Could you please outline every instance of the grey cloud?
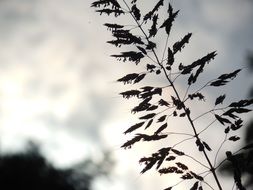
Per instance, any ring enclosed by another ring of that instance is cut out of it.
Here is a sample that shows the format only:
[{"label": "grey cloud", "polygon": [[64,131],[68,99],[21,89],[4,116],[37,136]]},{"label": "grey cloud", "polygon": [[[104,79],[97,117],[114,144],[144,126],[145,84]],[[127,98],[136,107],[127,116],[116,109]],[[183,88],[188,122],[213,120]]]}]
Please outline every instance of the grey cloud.
[{"label": "grey cloud", "polygon": [[[112,104],[111,95],[119,89],[113,89],[115,86],[108,82],[118,77],[127,70],[132,70],[124,65],[124,71],[119,69],[122,65],[116,64],[107,56],[115,50],[104,44],[110,34],[102,25],[104,20],[90,9],[91,0],[53,0],[1,0],[0,5],[0,64],[1,84],[10,84],[10,87],[22,89],[18,100],[23,101],[24,113],[27,107],[32,106],[27,114],[32,114],[26,117],[33,122],[40,122],[53,133],[44,139],[46,147],[56,146],[62,147],[62,133],[71,135],[73,141],[87,141],[88,146],[94,146],[93,140],[102,144],[100,140],[101,134],[99,127],[108,119],[108,113],[118,112]],[[182,60],[187,61],[196,59],[210,51],[218,49],[219,56],[210,67],[209,77],[214,77],[223,72],[243,66],[245,51],[252,48],[253,43],[251,18],[252,14],[252,5],[234,0],[230,1],[226,0],[199,0],[195,1],[181,0],[172,2],[175,8],[182,10],[173,30],[174,40],[180,38],[179,34],[184,34],[188,32],[193,32],[193,38],[190,44],[182,53]],[[12,114],[4,119],[7,113],[6,109],[15,112],[15,108],[4,107],[5,101],[12,102],[11,95],[18,98],[5,89],[1,89],[1,103],[2,119],[9,120],[17,119]],[[241,76],[233,86],[229,86],[228,90],[236,96],[243,93],[251,83],[249,77]],[[237,14],[236,11],[240,5],[247,8]],[[21,120],[20,125],[30,124]],[[210,91],[210,95],[216,96]],[[208,79],[203,77],[203,81]],[[10,126],[0,126],[5,128]],[[110,116],[119,115],[119,113]]]}]

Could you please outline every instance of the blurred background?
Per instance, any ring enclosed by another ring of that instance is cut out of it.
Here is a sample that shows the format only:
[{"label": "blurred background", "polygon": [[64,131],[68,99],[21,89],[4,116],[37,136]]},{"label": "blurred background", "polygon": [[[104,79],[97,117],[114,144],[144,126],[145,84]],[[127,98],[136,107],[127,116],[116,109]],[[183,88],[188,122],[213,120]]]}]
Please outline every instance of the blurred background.
[{"label": "blurred background", "polygon": [[[92,0],[0,0],[0,150],[2,155],[20,153],[35,143],[42,155],[56,168],[67,169],[88,161],[94,166],[99,166],[103,163],[109,166],[100,173],[107,173],[102,176],[96,173],[91,186],[95,190],[105,189],[114,190],[118,189],[123,190],[132,189],[145,190],[162,189],[166,187],[173,178],[161,177],[153,172],[140,176],[141,166],[137,163],[140,157],[150,153],[150,147],[142,146],[127,151],[119,148],[128,137],[123,136],[123,131],[134,122],[133,117],[129,113],[129,105],[117,95],[124,88],[113,81],[134,70],[133,65],[121,64],[108,56],[116,52],[114,48],[104,42],[110,39],[110,34],[102,24],[110,19],[106,16],[101,17],[90,7]],[[223,73],[247,66],[248,58],[253,51],[253,1],[247,0],[238,1],[234,0],[183,0],[171,2],[175,9],[180,9],[181,11],[172,31],[175,39],[179,39],[188,32],[193,32],[193,37],[188,48],[182,54],[182,60],[194,60],[214,50],[218,51],[218,56],[209,67],[207,76],[214,78]],[[252,85],[252,74],[247,67],[241,73],[237,79],[224,88],[224,93],[228,94],[233,101],[249,97],[249,90]],[[210,91],[208,96],[214,99],[221,94]],[[231,181],[227,181],[224,190],[232,187]],[[145,1],[145,6],[154,5],[154,1]],[[252,115],[248,114],[244,119],[248,122]],[[245,129],[241,129],[242,135]],[[87,167],[83,169],[89,171]]]}]

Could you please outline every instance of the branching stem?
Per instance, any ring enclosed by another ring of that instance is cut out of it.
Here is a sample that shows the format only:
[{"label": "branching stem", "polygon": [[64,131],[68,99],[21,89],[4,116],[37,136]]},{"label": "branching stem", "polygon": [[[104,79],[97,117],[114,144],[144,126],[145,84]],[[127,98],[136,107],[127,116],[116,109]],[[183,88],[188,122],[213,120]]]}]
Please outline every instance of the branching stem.
[{"label": "branching stem", "polygon": [[[165,68],[161,62],[160,62],[156,52],[153,47],[152,49],[151,49],[155,57],[156,61],[156,62],[161,68],[165,76],[172,88],[177,98],[181,103],[182,101],[182,107],[185,113],[194,133],[194,135],[196,139],[197,140],[201,142],[201,141],[198,135],[199,135],[194,124],[189,112],[188,113],[187,108],[184,103],[181,99],[179,95],[178,91],[174,85],[174,83],[170,78]],[[208,163],[210,170],[212,173],[219,189],[220,190],[222,190],[222,188],[216,173],[215,169],[212,164],[204,148],[203,151],[202,151]],[[125,0],[123,0],[124,3],[128,9],[130,14],[145,37],[148,43],[149,42],[150,42],[148,37],[141,25],[135,17],[131,11],[130,7],[128,5]],[[208,83],[198,90],[199,91],[209,84],[209,81]]]},{"label": "branching stem", "polygon": [[[155,57],[157,63],[161,68],[166,78],[173,89],[174,92],[177,98],[183,105],[182,104],[183,109],[186,114],[186,115],[194,133],[195,139],[201,142],[200,137],[199,139],[198,133],[191,117],[189,111],[188,113],[187,108],[185,105],[182,101],[179,95],[178,91],[174,85],[173,81],[170,79],[166,70],[162,63],[160,62],[156,52],[153,47],[152,49],[151,49]],[[204,148],[203,151],[202,151],[207,161],[211,171],[213,175],[219,189],[220,190],[222,190],[222,188],[216,173],[215,169],[212,164]],[[128,9],[132,17],[143,34],[148,42],[150,42],[148,37],[141,25],[135,17],[131,11],[130,7],[128,5],[125,0],[123,0],[124,3]],[[205,85],[200,90],[204,88],[204,87],[210,83],[208,83]]]}]

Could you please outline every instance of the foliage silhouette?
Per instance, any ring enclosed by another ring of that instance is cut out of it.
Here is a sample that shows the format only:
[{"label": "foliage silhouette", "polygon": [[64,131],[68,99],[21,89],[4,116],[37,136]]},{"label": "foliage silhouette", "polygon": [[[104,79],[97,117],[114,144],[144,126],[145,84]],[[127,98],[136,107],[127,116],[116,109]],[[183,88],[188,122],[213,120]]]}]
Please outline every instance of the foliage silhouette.
[{"label": "foliage silhouette", "polygon": [[[56,168],[45,159],[40,153],[37,146],[32,145],[25,152],[13,153],[7,153],[0,155],[0,189],[17,190],[19,189],[34,190],[91,190],[92,181],[100,174],[101,170],[100,166],[96,165],[91,161],[87,160],[84,164],[79,165],[78,168],[62,169]],[[95,171],[88,168],[93,166],[97,170]]]},{"label": "foliage silhouette", "polygon": [[[240,153],[233,155],[233,159],[238,163],[239,172],[240,172],[242,176],[246,176],[245,188],[246,187],[252,190],[253,186],[253,150],[249,149],[249,150],[242,153]],[[245,146],[253,143],[253,121],[252,119],[246,127],[245,137],[244,142]],[[233,168],[231,163],[226,163],[220,168],[220,172],[223,174],[228,172],[230,175],[233,174],[235,175],[235,172]],[[250,53],[247,60],[248,64],[248,68],[249,67],[251,72],[253,72],[253,53]],[[251,87],[249,95],[251,99],[252,97],[253,99],[253,87]]]},{"label": "foliage silhouette", "polygon": [[[135,0],[130,1],[124,0],[96,0],[91,6],[101,13],[108,12],[108,14],[115,13],[115,17],[119,18],[129,16],[133,23],[121,24],[123,23],[106,23],[105,25],[112,33],[114,40],[107,42],[120,48],[127,46],[127,51],[111,55],[119,61],[130,63],[135,63],[138,67],[144,70],[139,73],[128,73],[123,77],[117,80],[127,86],[131,85],[131,89],[124,92],[120,93],[125,99],[136,99],[140,102],[130,111],[134,114],[138,114],[139,122],[129,127],[124,133],[126,134],[141,131],[136,133],[133,138],[124,143],[121,147],[125,149],[131,148],[137,143],[143,141],[159,141],[164,142],[170,134],[177,134],[178,136],[187,135],[185,139],[168,147],[164,147],[148,156],[141,158],[139,162],[145,165],[141,173],[144,173],[153,168],[162,175],[167,174],[173,174],[182,179],[174,185],[165,189],[168,190],[173,189],[182,182],[191,181],[191,190],[201,190],[205,186],[214,189],[205,178],[211,173],[218,189],[222,189],[220,179],[217,175],[217,169],[226,161],[231,161],[237,169],[239,164],[233,160],[233,153],[229,151],[226,152],[227,158],[216,165],[217,157],[224,143],[238,141],[240,137],[232,134],[236,133],[243,125],[243,121],[239,115],[252,111],[248,107],[253,103],[252,99],[233,102],[224,106],[223,103],[226,97],[226,93],[217,97],[214,103],[214,107],[194,118],[192,114],[195,110],[190,102],[201,101],[206,100],[202,89],[209,88],[218,88],[228,84],[237,76],[241,69],[219,75],[216,79],[211,80],[197,90],[193,88],[209,63],[217,56],[217,52],[213,51],[194,61],[190,64],[178,63],[177,57],[183,50],[189,42],[193,33],[188,33],[172,45],[168,45],[174,21],[179,14],[179,10],[174,10],[170,3],[166,6],[164,0],[157,0],[152,8],[147,13],[143,14],[140,6],[142,2]],[[218,150],[212,150],[212,146],[209,145],[203,135],[214,123],[218,123],[224,127],[224,139]],[[169,120],[174,117],[187,120],[192,133],[190,134],[171,131],[168,124]],[[187,150],[182,150],[175,147],[193,138],[196,142],[192,144],[204,157],[207,165],[187,153]],[[159,78],[163,77],[167,82],[163,87],[153,85],[137,87],[146,77],[159,74]],[[209,114],[214,120],[201,130],[197,127],[199,119]],[[184,162],[185,158],[189,158],[207,170],[204,172],[196,171]],[[183,78],[185,81],[185,87],[186,91],[182,94],[179,89],[177,78]],[[239,189],[244,189],[240,178],[240,174],[238,171],[235,179],[235,183]],[[171,95],[165,94],[165,89],[170,89]],[[253,148],[252,146],[248,146],[241,149],[242,150]],[[159,38],[167,39],[158,43]],[[213,162],[210,155],[216,157]]]}]

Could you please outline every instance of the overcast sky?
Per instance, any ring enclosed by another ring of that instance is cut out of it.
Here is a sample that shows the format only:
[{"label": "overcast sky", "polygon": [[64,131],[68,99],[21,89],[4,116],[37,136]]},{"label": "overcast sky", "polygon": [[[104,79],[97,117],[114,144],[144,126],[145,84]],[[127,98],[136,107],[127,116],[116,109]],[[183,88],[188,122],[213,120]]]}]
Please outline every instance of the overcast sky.
[{"label": "overcast sky", "polygon": [[[116,51],[104,42],[110,38],[110,34],[102,24],[106,21],[107,17],[99,17],[90,6],[92,0],[0,0],[0,131],[1,149],[6,150],[22,149],[27,139],[33,139],[40,143],[43,151],[59,166],[67,166],[80,161],[84,158],[102,156],[102,150],[109,150],[115,157],[117,164],[114,174],[119,179],[108,184],[108,190],[125,189],[151,190],[166,187],[166,179],[160,177],[152,172],[144,176],[139,175],[140,168],[137,162],[142,152],[137,150],[125,151],[119,148],[126,138],[121,134],[131,122],[128,109],[117,95],[123,87],[113,81],[135,68],[122,66],[108,56]],[[228,70],[232,71],[245,66],[247,53],[253,50],[253,3],[249,0],[182,0],[178,1],[171,1],[175,9],[180,9],[181,11],[173,30],[175,39],[179,39],[188,32],[194,32],[189,48],[183,54],[182,61],[197,59],[209,52],[217,49],[218,55],[214,62],[209,68],[208,76],[217,76]],[[252,83],[252,78],[246,68],[234,83],[225,88],[236,101],[237,97],[245,98]],[[144,1],[148,7],[154,1]],[[218,95],[210,91],[211,96]],[[143,183],[151,180],[152,183]]]}]

